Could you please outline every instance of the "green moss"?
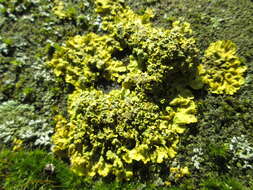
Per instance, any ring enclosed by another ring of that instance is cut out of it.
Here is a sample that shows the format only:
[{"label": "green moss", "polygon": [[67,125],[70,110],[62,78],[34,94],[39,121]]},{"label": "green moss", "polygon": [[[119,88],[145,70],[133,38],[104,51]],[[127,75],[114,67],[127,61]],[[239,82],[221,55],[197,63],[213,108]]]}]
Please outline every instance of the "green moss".
[{"label": "green moss", "polygon": [[232,178],[228,178],[225,176],[223,176],[219,178],[211,177],[202,182],[201,186],[202,186],[201,190],[246,190],[250,189],[246,187],[237,180]]},{"label": "green moss", "polygon": [[201,181],[200,189],[192,184],[182,184],[177,187],[159,187],[159,181],[157,185],[148,183],[133,182],[123,183],[109,181],[94,181],[80,177],[75,174],[68,168],[67,164],[42,150],[24,151],[13,152],[7,149],[1,149],[0,154],[0,183],[1,187],[7,190],[23,189],[26,190],[56,190],[60,189],[67,190],[71,189],[90,190],[125,190],[142,189],[153,190],[157,189],[178,190],[191,190],[196,189],[207,190],[211,190],[215,189],[224,190],[230,189],[235,190],[250,190],[235,178],[230,178],[227,176],[211,176]]},{"label": "green moss", "polygon": [[1,187],[7,190],[23,189],[36,190],[40,189],[41,190],[45,189],[49,190],[54,189],[89,189],[89,183],[74,174],[69,170],[67,165],[61,161],[55,158],[51,155],[41,150],[27,151],[12,152],[7,149],[1,149],[0,154],[0,183]]}]

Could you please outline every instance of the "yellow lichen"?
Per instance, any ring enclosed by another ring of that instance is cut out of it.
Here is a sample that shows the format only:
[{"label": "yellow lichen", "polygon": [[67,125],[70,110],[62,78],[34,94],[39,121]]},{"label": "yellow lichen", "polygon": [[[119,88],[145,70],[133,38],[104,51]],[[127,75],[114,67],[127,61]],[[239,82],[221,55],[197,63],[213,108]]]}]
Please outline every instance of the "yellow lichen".
[{"label": "yellow lichen", "polygon": [[[60,155],[65,151],[70,159],[73,170],[80,175],[87,175],[92,177],[96,175],[105,176],[113,173],[118,179],[123,178],[127,179],[133,175],[133,163],[137,161],[144,164],[153,163],[161,163],[175,157],[176,153],[176,146],[179,140],[178,131],[179,126],[173,126],[173,122],[176,116],[177,110],[188,108],[192,112],[185,112],[185,116],[194,114],[195,105],[192,100],[179,97],[174,100],[175,104],[171,108],[170,114],[174,115],[170,119],[162,120],[158,118],[163,115],[159,110],[159,107],[153,103],[144,101],[143,99],[139,99],[136,93],[128,90],[112,90],[109,94],[105,94],[101,91],[91,89],[88,91],[75,91],[69,98],[69,113],[70,119],[68,124],[62,116],[57,116],[56,134],[52,137],[55,144],[53,151]],[[180,127],[184,127],[184,123],[180,123]],[[149,148],[154,145],[154,150]]]},{"label": "yellow lichen", "polygon": [[208,88],[212,93],[219,94],[225,93],[231,95],[235,93],[240,87],[244,83],[244,79],[243,74],[246,70],[246,67],[241,64],[240,58],[235,55],[237,50],[236,46],[233,42],[229,41],[218,41],[211,44],[206,51],[203,59],[203,63],[198,66],[199,74],[203,82],[208,85]]},{"label": "yellow lichen", "polygon": [[18,151],[23,149],[23,141],[20,139],[15,138],[13,141],[13,149],[12,147],[13,151]]},{"label": "yellow lichen", "polygon": [[[198,58],[199,52],[194,38],[189,37],[192,33],[189,23],[175,21],[170,29],[154,27],[150,21],[153,16],[152,10],[147,10],[143,16],[135,13],[120,0],[95,0],[96,11],[102,18],[102,29],[105,35],[98,35],[94,33],[89,33],[83,36],[75,36],[69,39],[65,44],[58,48],[48,64],[53,67],[55,75],[63,77],[67,83],[73,84],[74,92],[68,96],[68,117],[56,116],[57,125],[53,139],[54,145],[53,150],[57,155],[69,157],[73,171],[78,174],[92,177],[99,176],[105,177],[113,174],[118,179],[129,179],[136,175],[135,164],[141,164],[146,167],[157,164],[167,163],[177,155],[177,145],[180,139],[180,134],[186,131],[188,125],[197,122],[194,98],[189,88],[196,80],[197,66],[201,77],[204,76],[204,65],[198,66],[199,62]],[[189,173],[188,167],[169,170],[177,179]],[[220,47],[215,46],[206,51],[212,53],[211,49]],[[207,52],[205,57],[211,57]],[[225,69],[234,69],[232,66]],[[234,60],[238,61],[235,56]]]},{"label": "yellow lichen", "polygon": [[84,36],[76,36],[67,41],[66,45],[61,47],[59,51],[57,51],[52,60],[48,64],[54,67],[54,73],[58,76],[65,76],[65,81],[73,85],[77,88],[83,88],[99,80],[110,80],[114,81],[121,80],[119,73],[126,72],[126,67],[120,60],[115,60],[112,56],[113,52],[121,50],[120,44],[115,40],[111,37],[107,35],[102,36],[92,33],[90,33]]},{"label": "yellow lichen", "polygon": [[190,174],[188,167],[181,168],[179,167],[171,167],[170,170],[171,175],[174,175],[176,179],[178,179]]},{"label": "yellow lichen", "polygon": [[64,10],[64,2],[60,0],[54,0],[55,7],[54,5],[53,9],[53,13],[58,17],[61,19],[64,19],[68,17],[68,16]]}]

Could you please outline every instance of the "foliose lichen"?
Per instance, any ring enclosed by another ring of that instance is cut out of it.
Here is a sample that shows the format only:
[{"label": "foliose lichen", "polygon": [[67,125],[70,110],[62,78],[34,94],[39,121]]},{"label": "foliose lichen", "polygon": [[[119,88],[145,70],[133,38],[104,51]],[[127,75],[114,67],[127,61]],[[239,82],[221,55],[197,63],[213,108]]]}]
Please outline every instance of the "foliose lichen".
[{"label": "foliose lichen", "polygon": [[196,45],[195,39],[191,37],[191,31],[189,23],[175,21],[170,29],[154,27],[150,21],[154,15],[149,8],[144,15],[138,15],[124,5],[123,1],[95,0],[96,12],[102,18],[101,29],[104,34],[100,35],[93,33],[89,33],[83,36],[75,36],[71,38],[64,44],[56,49],[52,59],[47,63],[54,68],[55,75],[64,78],[66,82],[72,84],[74,88],[74,92],[68,96],[68,116],[58,115],[56,119],[57,123],[53,140],[54,144],[53,152],[59,155],[70,159],[72,169],[80,175],[105,177],[113,175],[118,179],[129,179],[138,173],[135,168],[136,164],[140,164],[148,168],[154,164],[167,164],[167,171],[173,173],[179,178],[189,173],[187,167],[174,169],[169,167],[169,161],[175,157],[180,134],[184,132],[188,124],[196,123],[196,106],[190,89],[198,83],[201,84],[205,81],[197,80],[198,68],[200,61],[199,51]]},{"label": "foliose lichen", "polygon": [[38,116],[34,113],[35,111],[34,107],[30,105],[25,104],[21,104],[15,101],[9,100],[11,101],[3,102],[0,106],[0,140],[7,146],[14,146],[14,150],[18,147],[15,145],[20,145],[30,147],[34,147],[38,146],[45,147],[49,147],[51,144],[51,136],[54,130],[50,127],[45,118]]},{"label": "foliose lichen", "polygon": [[198,68],[200,76],[205,84],[208,84],[208,88],[212,93],[219,94],[223,94],[223,93],[231,95],[235,93],[245,81],[243,75],[246,70],[246,66],[242,66],[240,58],[236,56],[237,47],[233,42],[226,40],[221,40],[210,44],[206,51],[203,60],[204,64],[200,64]]}]

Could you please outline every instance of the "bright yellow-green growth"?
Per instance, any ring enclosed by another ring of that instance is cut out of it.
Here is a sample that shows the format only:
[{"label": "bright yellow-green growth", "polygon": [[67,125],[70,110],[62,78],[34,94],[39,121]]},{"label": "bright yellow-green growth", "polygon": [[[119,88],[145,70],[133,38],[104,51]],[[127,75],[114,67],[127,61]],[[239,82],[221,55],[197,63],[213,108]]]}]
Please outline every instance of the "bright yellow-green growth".
[{"label": "bright yellow-green growth", "polygon": [[179,140],[178,134],[183,132],[186,124],[192,123],[196,122],[195,114],[196,110],[195,105],[191,98],[176,97],[166,108],[167,111],[162,112],[160,107],[152,102],[146,101],[133,91],[123,89],[119,90],[113,90],[106,94],[99,90],[91,89],[84,91],[75,91],[69,98],[69,114],[70,118],[69,122],[64,118],[58,116],[57,120],[56,133],[53,138],[55,144],[54,151],[59,155],[67,154],[70,159],[73,171],[81,175],[87,175],[92,177],[97,175],[104,176],[111,174],[115,175],[119,179],[127,179],[133,176],[135,172],[135,164],[139,162],[148,165],[158,163],[162,163],[172,158],[176,155],[176,146]]},{"label": "bright yellow-green growth", "polygon": [[236,46],[233,42],[229,41],[218,41],[210,44],[206,51],[203,59],[203,63],[198,66],[199,73],[201,78],[204,83],[208,85],[208,89],[213,93],[220,94],[224,93],[232,95],[237,91],[244,82],[243,74],[246,70],[246,67],[241,64],[240,58],[235,55],[237,50]]},{"label": "bright yellow-green growth", "polygon": [[[105,177],[112,175],[119,179],[129,179],[138,174],[138,169],[145,167],[148,168],[157,164],[167,164],[175,157],[180,134],[184,132],[188,125],[196,122],[196,108],[190,88],[195,78],[198,64],[198,50],[194,39],[190,37],[191,31],[189,23],[174,22],[171,29],[153,27],[150,21],[154,14],[148,9],[144,15],[137,15],[119,0],[95,0],[96,11],[102,18],[101,29],[107,34],[101,35],[90,33],[84,36],[76,36],[70,39],[63,45],[57,49],[52,59],[47,63],[54,68],[55,75],[64,77],[66,81],[74,86],[74,92],[68,97],[68,115],[64,117],[60,115],[56,117],[56,131],[53,137],[54,146],[53,151],[59,155],[70,159],[72,169],[80,175]],[[180,169],[178,177],[185,176],[187,169]]]},{"label": "bright yellow-green growth", "polygon": [[64,19],[68,17],[67,13],[64,11],[64,2],[60,0],[54,0],[55,7],[54,5],[53,9],[53,13],[58,17],[61,19]]},{"label": "bright yellow-green growth", "polygon": [[63,46],[55,53],[54,58],[50,61],[50,65],[54,66],[54,73],[58,76],[65,76],[65,80],[77,88],[85,89],[88,86],[95,84],[100,83],[101,80],[112,81],[116,81],[121,79],[118,73],[126,72],[126,67],[123,62],[112,57],[112,54],[117,51],[121,51],[122,49],[119,42],[114,39],[108,35],[100,36],[94,33],[90,33],[84,36],[76,36],[67,41],[65,46]]},{"label": "bright yellow-green growth", "polygon": [[170,170],[171,174],[175,176],[176,179],[180,178],[186,175],[189,175],[190,173],[188,168],[186,167],[182,168],[170,168]]},{"label": "bright yellow-green growth", "polygon": [[199,50],[196,48],[195,38],[189,37],[192,31],[189,23],[181,22],[177,21],[173,23],[173,27],[169,29],[153,27],[150,20],[154,15],[150,9],[146,10],[145,14],[141,16],[136,14],[130,9],[121,5],[121,1],[101,0],[96,0],[95,3],[97,5],[96,10],[103,18],[102,29],[109,33],[112,37],[120,42],[125,52],[123,52],[130,60],[127,65],[129,72],[122,83],[125,88],[139,87],[144,91],[157,91],[153,89],[160,89],[165,83],[173,85],[179,80],[174,78],[178,78],[185,79],[180,83],[186,86],[195,73],[196,66],[198,62],[197,59]]},{"label": "bright yellow-green growth", "polygon": [[22,150],[23,146],[23,141],[19,139],[15,138],[13,141],[13,146],[14,144],[13,149],[13,151],[17,151]]}]

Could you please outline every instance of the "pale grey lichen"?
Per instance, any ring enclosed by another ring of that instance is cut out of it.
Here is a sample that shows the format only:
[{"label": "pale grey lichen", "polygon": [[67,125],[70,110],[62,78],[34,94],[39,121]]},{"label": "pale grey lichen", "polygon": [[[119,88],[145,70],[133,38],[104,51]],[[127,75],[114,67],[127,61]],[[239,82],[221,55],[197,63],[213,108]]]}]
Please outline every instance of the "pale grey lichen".
[{"label": "pale grey lichen", "polygon": [[11,145],[15,139],[20,139],[26,144],[38,146],[49,146],[51,143],[50,137],[53,132],[53,128],[50,128],[45,118],[36,115],[34,106],[29,105],[25,104],[21,104],[15,101],[11,100],[0,104],[0,141],[4,142],[7,145]]},{"label": "pale grey lichen", "polygon": [[237,166],[241,167],[244,169],[253,169],[252,162],[253,164],[253,145],[249,143],[245,136],[243,135],[236,137],[234,136],[231,140],[230,144],[229,145],[229,149],[233,155],[232,161],[233,160],[237,165]]},{"label": "pale grey lichen", "polygon": [[198,170],[200,169],[201,162],[205,161],[204,160],[204,158],[202,157],[204,153],[203,152],[202,148],[194,148],[193,151],[194,154],[191,159],[192,162],[194,167]]}]

